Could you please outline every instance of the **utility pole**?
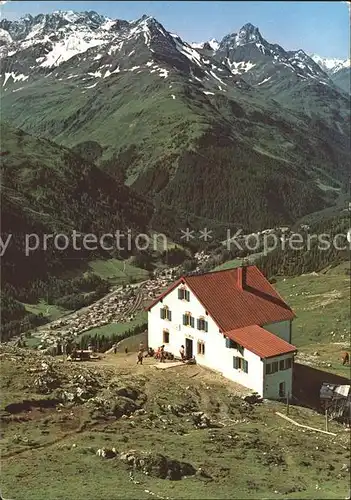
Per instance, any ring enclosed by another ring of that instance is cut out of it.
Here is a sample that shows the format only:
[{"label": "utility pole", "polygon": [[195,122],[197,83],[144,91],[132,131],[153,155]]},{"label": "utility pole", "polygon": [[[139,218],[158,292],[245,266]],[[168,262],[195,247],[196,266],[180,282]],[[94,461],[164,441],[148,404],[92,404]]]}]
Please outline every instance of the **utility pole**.
[{"label": "utility pole", "polygon": [[289,415],[289,392],[287,393],[286,406],[286,414]]},{"label": "utility pole", "polygon": [[325,413],[325,430],[328,431],[328,409],[326,406]]}]

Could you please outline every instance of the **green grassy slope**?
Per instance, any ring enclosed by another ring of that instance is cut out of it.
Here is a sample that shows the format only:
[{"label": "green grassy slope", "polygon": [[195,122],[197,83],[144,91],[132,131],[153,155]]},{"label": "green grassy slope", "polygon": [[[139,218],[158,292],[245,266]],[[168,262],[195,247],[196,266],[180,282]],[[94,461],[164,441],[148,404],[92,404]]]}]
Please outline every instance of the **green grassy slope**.
[{"label": "green grassy slope", "polygon": [[[348,463],[348,437],[341,426],[332,422],[329,429],[338,436],[328,436],[297,428],[276,415],[275,411],[285,412],[284,404],[274,403],[253,406],[243,402],[237,388],[216,375],[193,366],[158,371],[147,363],[141,367],[136,366],[134,357],[112,355],[109,360],[89,366],[56,363],[53,368],[53,378],[69,391],[73,391],[72,382],[82,376],[89,379],[88,394],[99,396],[100,406],[89,403],[64,405],[58,408],[35,408],[29,413],[21,409],[21,405],[10,415],[2,411],[4,437],[2,455],[2,492],[6,498],[38,500],[44,499],[55,500],[63,495],[67,499],[89,499],[149,498],[151,492],[164,498],[178,499],[199,498],[219,499],[246,498],[315,498],[328,499],[344,498],[348,489],[348,472],[344,465]],[[157,477],[157,466],[148,476],[130,468],[118,458],[109,460],[96,456],[96,451],[101,447],[114,448],[119,452],[131,450],[159,453],[172,459],[185,461],[197,468],[201,467],[210,478],[190,476],[179,481],[171,481]],[[6,376],[2,380],[3,405],[40,398],[49,401],[56,394],[54,389],[46,395],[35,394],[34,386],[35,374],[27,374],[28,360],[18,360],[10,354],[3,356]],[[132,387],[145,413],[127,418],[108,416],[111,401],[116,412],[125,405],[134,405],[128,397],[121,397],[118,391],[128,389],[127,395]],[[324,429],[324,416],[291,405],[289,416],[302,424]],[[193,411],[204,411],[219,428],[196,429],[193,422]],[[175,414],[167,409],[168,404],[185,410],[183,414]],[[30,368],[40,366],[40,360],[30,359]]]},{"label": "green grassy slope", "polygon": [[349,286],[350,280],[347,272],[349,265],[345,263],[324,273],[311,273],[286,279],[279,279],[275,285],[280,293],[287,301],[296,313],[297,317],[294,321],[293,326],[294,330],[293,341],[297,346],[303,346],[311,344],[339,342],[343,340],[347,342],[349,335],[350,320],[349,295],[350,291]]},{"label": "green grassy slope", "polygon": [[148,278],[148,272],[145,270],[132,265],[127,262],[116,259],[101,260],[97,259],[92,261],[88,264],[89,268],[97,275],[104,279],[108,279],[110,283],[117,284],[132,281],[141,281]]}]

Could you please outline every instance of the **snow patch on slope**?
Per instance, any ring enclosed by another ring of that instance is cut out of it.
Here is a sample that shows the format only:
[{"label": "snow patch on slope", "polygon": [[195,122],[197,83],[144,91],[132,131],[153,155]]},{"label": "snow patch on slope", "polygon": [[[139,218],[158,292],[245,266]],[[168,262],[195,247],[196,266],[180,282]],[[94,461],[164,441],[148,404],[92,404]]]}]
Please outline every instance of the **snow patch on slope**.
[{"label": "snow patch on slope", "polygon": [[87,41],[82,37],[76,35],[72,35],[62,41],[54,44],[52,51],[47,54],[45,61],[40,64],[41,67],[53,67],[57,66],[73,57],[78,54],[86,52],[90,48],[102,45],[106,41],[99,39],[92,39]]},{"label": "snow patch on slope", "polygon": [[227,57],[227,64],[232,74],[241,74],[248,71],[253,68],[255,64],[249,61],[245,61],[237,62],[233,61],[232,63]]},{"label": "snow patch on slope", "polygon": [[3,86],[5,86],[10,77],[11,78],[12,78],[15,84],[18,81],[26,81],[29,77],[28,75],[20,74],[17,75],[13,72],[9,72],[11,73],[5,73],[4,82],[3,81]]}]

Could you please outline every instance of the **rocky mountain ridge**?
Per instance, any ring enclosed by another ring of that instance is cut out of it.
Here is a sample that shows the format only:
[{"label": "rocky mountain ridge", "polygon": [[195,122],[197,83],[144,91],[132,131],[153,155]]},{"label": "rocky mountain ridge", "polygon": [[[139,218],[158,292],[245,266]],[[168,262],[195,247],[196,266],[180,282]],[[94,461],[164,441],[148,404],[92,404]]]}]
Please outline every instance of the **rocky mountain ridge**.
[{"label": "rocky mountain ridge", "polygon": [[[203,44],[189,44],[176,35],[167,32],[157,20],[149,16],[143,16],[135,21],[113,20],[92,11],[80,13],[57,11],[52,14],[28,15],[17,21],[0,20],[0,56],[3,61],[3,87],[13,79],[13,82],[30,80],[36,72],[50,73],[73,58],[83,54],[90,57],[95,55],[95,60],[103,59],[103,54],[125,56],[129,58],[134,55],[124,49],[122,45],[128,45],[130,41],[142,39],[147,48],[152,52],[154,45],[160,45],[176,59],[182,60],[186,58],[206,72],[209,78],[214,78],[220,81],[219,76],[241,75],[250,71],[270,59],[274,65],[276,70],[287,69],[303,79],[312,78],[325,85],[334,85],[328,77],[325,64],[318,65],[313,57],[308,56],[303,50],[295,51],[285,51],[280,45],[268,43],[262,36],[258,28],[249,23],[245,24],[237,33],[228,34],[219,42],[212,40]],[[222,64],[215,68],[205,57],[213,57]],[[31,63],[29,68],[15,62],[19,58]],[[117,66],[104,72],[105,78],[121,67]],[[263,85],[269,80],[259,82],[251,78],[250,84]],[[20,69],[27,70],[20,74]]]}]

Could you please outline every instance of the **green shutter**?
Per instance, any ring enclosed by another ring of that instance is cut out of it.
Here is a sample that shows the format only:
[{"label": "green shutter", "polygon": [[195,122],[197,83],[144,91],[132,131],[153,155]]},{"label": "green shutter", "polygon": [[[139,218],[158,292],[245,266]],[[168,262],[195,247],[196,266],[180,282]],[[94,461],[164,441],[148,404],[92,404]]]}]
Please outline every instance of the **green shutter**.
[{"label": "green shutter", "polygon": [[182,293],[182,289],[178,289],[178,299],[182,299],[183,297]]},{"label": "green shutter", "polygon": [[165,313],[164,315],[165,312],[163,308],[161,309],[160,310],[160,315],[161,319],[164,319],[165,317]]},{"label": "green shutter", "polygon": [[237,357],[233,357],[233,365],[234,369],[238,369],[238,361],[239,361]]},{"label": "green shutter", "polygon": [[243,369],[245,373],[248,373],[248,362],[247,360],[243,360]]},{"label": "green shutter", "polygon": [[172,314],[170,310],[168,312],[168,320],[171,321],[172,321]]},{"label": "green shutter", "polygon": [[204,320],[205,332],[208,332],[208,322]]},{"label": "green shutter", "polygon": [[197,319],[197,329],[200,330],[201,330],[200,319]]},{"label": "green shutter", "polygon": [[184,325],[188,324],[186,322],[186,316],[184,313],[183,318],[183,325]]},{"label": "green shutter", "polygon": [[185,292],[185,297],[187,301],[190,301],[190,293],[187,289]]},{"label": "green shutter", "polygon": [[190,323],[191,327],[195,328],[194,327],[195,322],[193,317],[190,317]]}]

